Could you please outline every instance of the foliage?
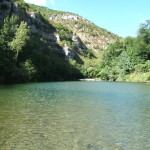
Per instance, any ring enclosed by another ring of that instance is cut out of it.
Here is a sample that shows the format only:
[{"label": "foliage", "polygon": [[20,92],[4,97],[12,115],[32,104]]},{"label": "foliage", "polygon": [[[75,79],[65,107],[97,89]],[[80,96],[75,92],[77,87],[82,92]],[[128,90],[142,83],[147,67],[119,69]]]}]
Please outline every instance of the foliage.
[{"label": "foliage", "polygon": [[[105,80],[112,80],[112,76],[115,80],[123,81],[121,80],[129,81],[129,77],[132,82],[132,74],[136,75],[136,73],[139,79],[137,80],[140,81],[139,74],[145,73],[150,75],[150,62],[149,64],[150,56],[150,22],[148,21],[140,26],[138,35],[135,38],[129,37],[122,39],[111,45],[108,48],[104,53],[102,59],[101,65],[101,69],[102,69],[99,74],[100,78],[104,79]],[[145,78],[141,78],[141,81],[150,79],[146,76]]]},{"label": "foliage", "polygon": [[20,50],[21,52],[26,43],[26,40],[29,39],[28,32],[29,34],[29,29],[26,23],[22,22],[21,23],[19,27],[19,20],[17,16],[13,15],[10,17],[5,18],[4,23],[4,25],[0,31],[0,58],[1,56],[0,63],[0,77],[3,82],[9,82],[15,78],[15,74],[17,76],[19,72],[18,70],[19,64],[17,64],[16,55],[18,58],[18,54]]},{"label": "foliage", "polygon": [[[76,25],[76,26],[80,31],[80,33],[88,33],[87,35],[91,36],[95,38],[99,36],[107,43],[109,43],[109,39],[118,39],[115,43],[111,44],[105,51],[101,52],[100,56],[95,57],[92,49],[87,48],[86,52],[83,51],[85,43],[85,47],[91,43],[85,39],[85,42],[80,41],[80,47],[77,42],[72,41],[72,37],[73,33],[72,29],[66,25],[62,23],[52,23],[49,19],[50,16],[62,16],[65,12],[50,10],[45,7],[36,6],[31,4],[27,4],[22,0],[10,0],[13,2],[15,1],[29,13],[33,11],[38,14],[38,19],[31,19],[31,23],[35,25],[39,31],[41,28],[43,32],[51,33],[57,33],[61,39],[58,43],[54,41],[50,42],[42,37],[40,33],[34,33],[30,34],[30,29],[26,22],[21,22],[22,19],[14,15],[7,17],[4,21],[4,25],[0,27],[0,82],[8,83],[15,82],[46,81],[71,80],[82,78],[100,78],[101,80],[118,81],[146,81],[150,80],[150,20],[140,26],[137,37],[133,38],[133,37],[120,38],[101,28],[97,28],[97,26],[89,22],[81,21],[78,25],[78,21],[71,21],[72,25]],[[63,48],[65,44],[71,49],[75,50],[76,54],[73,60],[65,60],[63,53],[54,52],[55,47],[61,52],[63,52]],[[93,45],[94,50],[100,49],[101,45]]]},{"label": "foliage", "polygon": [[16,59],[18,58],[18,54],[26,44],[27,40],[29,40],[29,32],[30,30],[27,24],[28,23],[22,22],[21,23],[19,27],[16,32],[15,37],[9,44],[10,48],[14,51],[15,51],[16,55]]},{"label": "foliage", "polygon": [[2,47],[2,45],[5,46],[5,49],[8,45],[8,42],[12,41],[13,37],[14,38],[16,31],[18,27],[18,22],[19,20],[17,16],[15,15],[13,15],[13,16],[9,18],[10,17],[6,17],[4,21],[4,25],[1,30],[0,32],[1,32],[0,36],[1,40],[0,39],[1,45]]},{"label": "foliage", "polygon": [[73,34],[71,30],[65,26],[64,26],[61,24],[56,24],[55,27],[56,28],[58,33],[60,37],[61,42],[63,40],[64,40],[72,42],[72,36]]},{"label": "foliage", "polygon": [[25,61],[24,65],[25,71],[26,69],[28,79],[29,81],[33,80],[36,74],[37,70],[33,63],[32,64],[32,60],[30,59],[29,59]]}]

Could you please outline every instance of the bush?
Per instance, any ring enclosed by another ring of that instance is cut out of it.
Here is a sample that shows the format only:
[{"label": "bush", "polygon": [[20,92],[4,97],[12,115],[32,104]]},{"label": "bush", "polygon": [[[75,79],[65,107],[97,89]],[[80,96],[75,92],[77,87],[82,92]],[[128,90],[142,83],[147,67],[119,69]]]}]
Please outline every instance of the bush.
[{"label": "bush", "polygon": [[32,60],[29,59],[25,61],[24,66],[25,69],[28,75],[28,77],[29,81],[33,80],[35,75],[36,75],[37,70],[35,66],[33,65]]},{"label": "bush", "polygon": [[150,70],[150,61],[149,60],[147,61],[143,64],[139,64],[135,66],[135,71],[138,72],[149,72]]}]

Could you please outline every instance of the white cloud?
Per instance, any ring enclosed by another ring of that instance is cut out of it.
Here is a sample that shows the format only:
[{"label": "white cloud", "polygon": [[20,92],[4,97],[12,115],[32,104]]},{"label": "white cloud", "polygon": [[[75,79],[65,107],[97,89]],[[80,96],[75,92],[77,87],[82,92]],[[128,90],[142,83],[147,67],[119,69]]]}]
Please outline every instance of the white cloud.
[{"label": "white cloud", "polygon": [[46,6],[46,0],[25,0],[26,3],[29,3],[42,6]]}]

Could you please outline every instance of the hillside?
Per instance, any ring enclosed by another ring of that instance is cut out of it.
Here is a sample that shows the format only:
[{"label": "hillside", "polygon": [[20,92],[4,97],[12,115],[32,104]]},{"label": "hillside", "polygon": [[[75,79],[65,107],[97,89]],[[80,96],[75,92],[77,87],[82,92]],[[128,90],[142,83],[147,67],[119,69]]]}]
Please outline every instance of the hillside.
[{"label": "hillside", "polygon": [[62,12],[46,9],[48,8],[42,8],[38,6],[30,5],[34,10],[36,12],[40,12],[45,19],[50,21],[50,23],[57,27],[57,24],[60,24],[69,28],[72,32],[78,36],[87,47],[87,48],[91,49],[96,52],[98,52],[107,48],[109,44],[114,43],[114,41],[116,41],[117,36],[111,33],[104,29],[97,26],[93,23],[86,19],[76,14],[66,12]]},{"label": "hillside", "polygon": [[[53,10],[51,10],[45,7],[42,7],[34,5],[27,5],[30,7],[26,8],[28,14],[38,22],[37,24],[31,24],[31,31],[34,32],[41,32],[44,38],[48,40],[56,37],[57,41],[63,48],[65,44],[71,48],[70,44],[75,45],[72,43],[68,43],[68,41],[76,43],[77,49],[82,49],[85,53],[85,50],[89,49],[93,51],[96,55],[103,50],[107,48],[110,44],[115,42],[118,37],[104,29],[97,26],[93,23],[78,15],[72,13],[64,12]],[[51,33],[49,25],[51,25],[55,28],[54,35],[54,37]],[[49,24],[47,30],[43,30],[46,26],[47,25],[43,22],[45,19],[48,24]],[[40,26],[40,30],[39,28],[38,23]],[[42,31],[41,29],[42,26]],[[69,28],[69,33],[68,31]]]},{"label": "hillside", "polygon": [[48,9],[49,8],[28,4],[27,4],[22,0],[1,0],[0,3],[0,83],[36,82],[41,81],[52,81],[77,80],[83,78],[99,78],[99,80],[120,81],[135,81],[146,82],[150,80],[150,29],[150,20],[140,26],[137,37],[133,38],[134,37],[121,38],[106,30],[97,26],[88,20],[76,14]]},{"label": "hillside", "polygon": [[[97,58],[101,53],[101,51],[105,50],[110,44],[115,42],[119,37],[97,26],[93,23],[78,15],[71,13],[52,10],[47,8],[34,5],[28,4],[21,0],[0,0],[0,16],[1,40],[0,44],[1,54],[2,58],[0,63],[1,73],[0,77],[1,83],[10,82],[42,81],[65,80],[71,80],[86,77],[92,77],[88,73],[96,67],[94,63],[98,60]],[[24,34],[24,37],[21,34],[21,27],[23,27],[23,23],[26,31],[28,32]],[[17,32],[20,32],[20,37],[17,37]],[[6,54],[7,59],[2,55]],[[24,40],[21,41],[21,36]]]}]

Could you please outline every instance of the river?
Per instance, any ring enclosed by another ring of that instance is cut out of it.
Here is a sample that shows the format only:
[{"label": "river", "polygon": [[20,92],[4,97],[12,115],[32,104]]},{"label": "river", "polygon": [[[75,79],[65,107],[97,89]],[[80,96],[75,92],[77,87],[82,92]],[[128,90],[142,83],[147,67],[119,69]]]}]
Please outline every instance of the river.
[{"label": "river", "polygon": [[53,82],[49,83],[36,83],[12,85],[0,86],[0,150],[149,150],[150,148],[150,84],[138,83],[108,82]]}]

